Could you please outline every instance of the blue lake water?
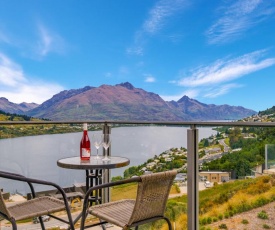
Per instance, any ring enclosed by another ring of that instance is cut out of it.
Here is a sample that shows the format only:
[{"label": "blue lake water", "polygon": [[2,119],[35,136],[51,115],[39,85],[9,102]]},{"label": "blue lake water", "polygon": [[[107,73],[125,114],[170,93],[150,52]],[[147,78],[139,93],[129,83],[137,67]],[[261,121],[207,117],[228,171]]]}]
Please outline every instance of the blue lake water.
[{"label": "blue lake water", "polygon": [[[22,174],[26,176],[52,181],[62,186],[71,186],[75,183],[85,182],[85,172],[80,170],[65,169],[57,166],[57,159],[79,155],[79,143],[83,133],[69,133],[65,134],[44,135],[27,137],[13,138],[0,140],[0,154],[1,158],[0,165],[0,170],[4,170]],[[141,164],[153,157],[173,147],[187,147],[187,127],[142,126],[140,127],[121,127],[112,129],[112,145],[111,154],[114,156],[123,156],[129,158],[131,163],[127,167],[111,170],[111,176],[123,175],[124,170],[128,167]],[[25,194],[27,187],[26,185],[16,183],[1,179],[0,182],[0,188],[4,188],[4,191],[17,192]],[[217,132],[208,127],[206,128],[199,128],[199,139],[208,137]],[[89,136],[91,140],[92,134],[100,131],[89,131]],[[92,147],[92,156],[96,153],[94,147]],[[39,187],[38,190],[44,190],[44,187]],[[103,152],[100,149],[100,154]]]}]

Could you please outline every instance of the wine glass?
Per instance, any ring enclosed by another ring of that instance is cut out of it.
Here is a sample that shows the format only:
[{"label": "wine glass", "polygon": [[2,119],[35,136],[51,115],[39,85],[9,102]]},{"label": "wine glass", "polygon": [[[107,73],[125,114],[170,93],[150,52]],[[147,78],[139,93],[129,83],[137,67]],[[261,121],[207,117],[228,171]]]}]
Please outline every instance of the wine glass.
[{"label": "wine glass", "polygon": [[103,157],[102,161],[109,161],[110,159],[109,157],[108,159],[107,152],[108,148],[110,147],[111,141],[111,136],[110,134],[106,134],[104,135],[103,136],[103,140],[102,145],[105,150],[104,153],[104,159]]},{"label": "wine glass", "polygon": [[97,150],[97,154],[95,158],[96,159],[100,159],[100,157],[98,155],[98,151],[101,145],[102,145],[103,135],[101,134],[93,134],[92,140],[94,145]]}]

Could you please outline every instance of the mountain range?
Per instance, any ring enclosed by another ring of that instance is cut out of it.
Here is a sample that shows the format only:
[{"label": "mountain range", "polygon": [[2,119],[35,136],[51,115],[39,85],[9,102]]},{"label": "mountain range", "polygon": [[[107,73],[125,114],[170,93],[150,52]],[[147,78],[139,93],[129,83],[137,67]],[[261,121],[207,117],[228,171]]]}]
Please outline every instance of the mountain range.
[{"label": "mountain range", "polygon": [[24,116],[25,112],[26,112],[37,107],[39,105],[35,103],[27,103],[25,102],[18,104],[10,102],[9,100],[3,97],[0,97],[0,110],[1,110],[5,112],[10,113],[23,114]]},{"label": "mountain range", "polygon": [[258,112],[239,106],[205,104],[190,98],[184,95],[179,101],[164,101],[159,95],[139,88],[135,88],[131,83],[125,82],[114,86],[108,85],[102,85],[98,87],[87,86],[80,89],[65,90],[55,95],[50,99],[44,102],[40,105],[33,103],[25,103],[17,104],[10,102],[5,98],[0,98],[0,110],[5,112],[21,114],[39,118],[44,118],[54,120],[98,120],[141,121],[181,121],[204,120],[235,120],[252,115]]}]

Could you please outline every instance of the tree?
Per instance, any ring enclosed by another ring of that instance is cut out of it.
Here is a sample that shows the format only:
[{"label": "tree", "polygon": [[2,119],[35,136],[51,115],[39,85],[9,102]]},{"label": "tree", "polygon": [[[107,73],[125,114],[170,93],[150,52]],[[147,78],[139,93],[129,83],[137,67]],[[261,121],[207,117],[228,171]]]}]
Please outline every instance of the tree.
[{"label": "tree", "polygon": [[183,165],[183,161],[181,160],[175,160],[171,163],[173,163],[173,166],[171,167],[175,168],[179,168]]},{"label": "tree", "polygon": [[236,173],[238,177],[241,176],[245,176],[251,173],[250,169],[250,165],[249,161],[248,161],[245,159],[240,159],[242,160],[238,160],[236,164]]},{"label": "tree", "polygon": [[113,182],[118,181],[123,179],[122,176],[114,176],[116,177],[112,177],[111,181]]},{"label": "tree", "polygon": [[208,139],[205,139],[204,141],[204,145],[202,146],[207,147],[209,146],[209,142]]}]

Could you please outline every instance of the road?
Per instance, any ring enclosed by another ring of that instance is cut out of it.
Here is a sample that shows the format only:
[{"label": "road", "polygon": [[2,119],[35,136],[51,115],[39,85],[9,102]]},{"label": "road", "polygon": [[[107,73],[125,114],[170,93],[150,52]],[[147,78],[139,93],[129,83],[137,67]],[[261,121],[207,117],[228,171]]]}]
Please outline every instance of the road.
[{"label": "road", "polygon": [[220,141],[219,139],[219,144],[220,144],[224,146],[224,152],[229,152],[230,148],[224,141],[226,139],[221,139]]}]

